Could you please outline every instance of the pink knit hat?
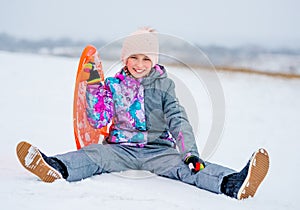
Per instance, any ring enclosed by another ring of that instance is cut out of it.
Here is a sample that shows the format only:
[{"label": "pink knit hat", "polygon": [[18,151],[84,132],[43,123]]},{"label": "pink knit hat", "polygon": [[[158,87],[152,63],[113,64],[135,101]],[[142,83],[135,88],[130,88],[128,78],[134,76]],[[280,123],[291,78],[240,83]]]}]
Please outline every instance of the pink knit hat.
[{"label": "pink knit hat", "polygon": [[147,56],[152,62],[153,66],[158,63],[159,45],[158,38],[156,33],[154,29],[148,28],[141,28],[128,36],[124,39],[121,55],[121,59],[125,65],[128,58],[128,57],[134,54],[143,54]]}]

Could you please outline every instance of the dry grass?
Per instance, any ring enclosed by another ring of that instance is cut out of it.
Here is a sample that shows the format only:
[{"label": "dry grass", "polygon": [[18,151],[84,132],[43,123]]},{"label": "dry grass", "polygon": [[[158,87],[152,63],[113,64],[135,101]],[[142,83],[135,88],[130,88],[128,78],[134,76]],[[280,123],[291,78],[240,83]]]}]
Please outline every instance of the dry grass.
[{"label": "dry grass", "polygon": [[[300,79],[300,75],[298,74],[281,73],[277,72],[271,72],[260,70],[253,69],[240,67],[224,66],[213,66],[215,67],[209,66],[191,65],[187,65],[191,68],[202,69],[214,69],[218,71],[223,71],[241,73],[250,74],[254,74],[267,76],[280,78],[291,79]],[[169,63],[166,65],[170,66],[179,67],[187,67],[188,66],[186,65],[178,63]]]},{"label": "dry grass", "polygon": [[215,67],[216,70],[223,71],[237,72],[241,73],[254,74],[263,75],[272,77],[276,77],[290,79],[300,79],[300,75],[296,74],[281,73],[273,72],[269,72],[257,70],[246,68],[234,67],[222,66],[219,66]]}]

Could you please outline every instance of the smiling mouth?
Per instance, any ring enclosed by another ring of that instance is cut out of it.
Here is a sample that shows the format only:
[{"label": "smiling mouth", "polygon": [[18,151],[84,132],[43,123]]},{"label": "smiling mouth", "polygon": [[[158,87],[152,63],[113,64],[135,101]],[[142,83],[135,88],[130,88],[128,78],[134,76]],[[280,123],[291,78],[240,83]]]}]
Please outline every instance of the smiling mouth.
[{"label": "smiling mouth", "polygon": [[134,69],[135,72],[140,73],[142,73],[146,70],[140,69]]}]

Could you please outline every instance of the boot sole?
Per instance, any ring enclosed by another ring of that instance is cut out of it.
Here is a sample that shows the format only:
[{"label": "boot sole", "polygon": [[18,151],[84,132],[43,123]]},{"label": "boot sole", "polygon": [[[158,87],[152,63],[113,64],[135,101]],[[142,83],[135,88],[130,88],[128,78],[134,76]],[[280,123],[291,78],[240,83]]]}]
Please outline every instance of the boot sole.
[{"label": "boot sole", "polygon": [[37,148],[26,142],[21,142],[17,145],[16,150],[17,156],[19,160],[23,167],[40,178],[43,182],[51,183],[58,179],[61,179],[62,177],[60,173],[45,162],[41,154]]},{"label": "boot sole", "polygon": [[238,193],[237,198],[238,199],[240,200],[248,198],[254,196],[258,188],[264,179],[268,171],[269,167],[269,156],[266,150],[264,149],[260,149],[254,153],[252,157],[250,162],[248,174]]}]

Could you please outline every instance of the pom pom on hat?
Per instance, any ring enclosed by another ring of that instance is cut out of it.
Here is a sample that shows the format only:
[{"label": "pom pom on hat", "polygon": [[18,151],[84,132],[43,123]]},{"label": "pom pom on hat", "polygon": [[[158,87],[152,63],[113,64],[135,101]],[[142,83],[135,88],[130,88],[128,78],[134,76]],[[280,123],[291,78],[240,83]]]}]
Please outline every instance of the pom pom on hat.
[{"label": "pom pom on hat", "polygon": [[128,58],[132,55],[137,54],[143,54],[147,56],[152,62],[153,66],[158,63],[159,45],[158,38],[155,30],[150,28],[145,27],[140,29],[139,29],[128,36],[127,36],[123,42],[123,45],[121,55],[121,59],[126,66],[126,62]]}]

